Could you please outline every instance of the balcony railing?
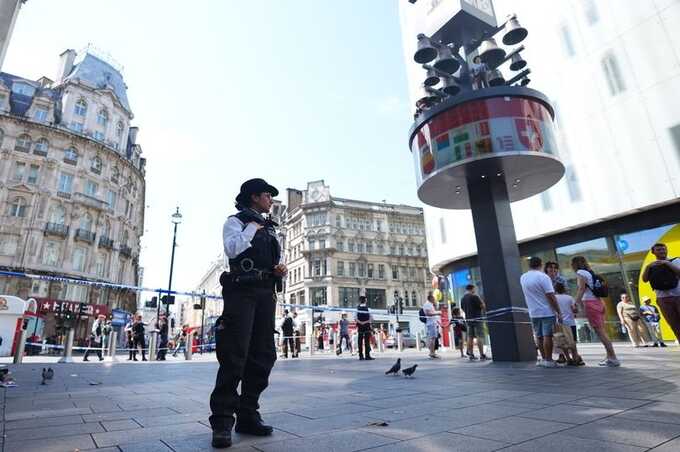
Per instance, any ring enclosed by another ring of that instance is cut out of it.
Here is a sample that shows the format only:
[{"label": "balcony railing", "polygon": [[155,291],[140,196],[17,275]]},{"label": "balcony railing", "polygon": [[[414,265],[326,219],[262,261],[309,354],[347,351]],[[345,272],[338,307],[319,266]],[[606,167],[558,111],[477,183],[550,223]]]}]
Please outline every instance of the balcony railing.
[{"label": "balcony railing", "polygon": [[99,247],[104,248],[112,249],[113,247],[113,239],[111,239],[105,236],[103,236],[99,238]]},{"label": "balcony railing", "polygon": [[121,245],[119,251],[119,252],[121,255],[126,257],[129,258],[132,256],[132,250],[129,246],[125,245]]},{"label": "balcony railing", "polygon": [[109,207],[107,202],[86,194],[78,192],[75,192],[73,198],[74,201],[79,202],[90,207],[101,210],[105,210]]},{"label": "balcony railing", "polygon": [[48,222],[45,227],[44,231],[45,235],[54,235],[64,237],[68,236],[69,226],[63,224],[53,223]]},{"label": "balcony railing", "polygon": [[76,230],[75,239],[78,240],[93,243],[95,239],[95,233],[91,231],[82,229],[81,230],[80,228]]}]

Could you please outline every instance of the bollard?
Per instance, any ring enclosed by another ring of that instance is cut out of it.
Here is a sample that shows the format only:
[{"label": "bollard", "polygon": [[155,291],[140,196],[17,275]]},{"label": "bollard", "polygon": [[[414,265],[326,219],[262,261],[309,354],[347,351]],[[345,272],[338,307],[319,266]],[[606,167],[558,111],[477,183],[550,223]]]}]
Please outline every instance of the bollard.
[{"label": "bollard", "polygon": [[418,352],[420,352],[422,347],[421,346],[421,333],[419,330],[416,334],[416,348]]},{"label": "bollard", "polygon": [[105,359],[106,362],[117,362],[116,354],[117,352],[116,348],[117,344],[117,331],[111,331],[109,335],[108,353]]},{"label": "bollard", "polygon": [[193,344],[193,335],[188,333],[186,338],[185,345],[185,360],[190,361],[188,360],[192,360]]},{"label": "bollard", "polygon": [[378,346],[378,352],[383,353],[384,351],[384,345],[382,336],[379,332],[376,338],[376,342]]},{"label": "bollard", "polygon": [[308,352],[311,357],[314,353],[313,348],[314,344],[313,337],[313,326],[312,322],[308,322],[306,326],[306,341],[308,345]]},{"label": "bollard", "polygon": [[158,332],[156,331],[151,331],[150,335],[149,348],[149,360],[151,361],[155,361],[157,356]]},{"label": "bollard", "polygon": [[18,364],[22,363],[25,350],[25,346],[27,337],[27,331],[24,329],[22,329],[16,348],[13,361],[14,364]]},{"label": "bollard", "polygon": [[453,353],[454,352],[456,351],[456,347],[454,337],[454,325],[452,324],[450,325],[449,326],[449,343],[450,349]]},{"label": "bollard", "polygon": [[396,336],[397,346],[398,351],[401,352],[403,351],[402,335],[401,331],[398,331]]},{"label": "bollard", "polygon": [[68,331],[67,340],[64,349],[64,353],[62,357],[58,361],[58,363],[74,363],[72,354],[73,350],[74,335],[75,333],[74,329],[69,329]]}]

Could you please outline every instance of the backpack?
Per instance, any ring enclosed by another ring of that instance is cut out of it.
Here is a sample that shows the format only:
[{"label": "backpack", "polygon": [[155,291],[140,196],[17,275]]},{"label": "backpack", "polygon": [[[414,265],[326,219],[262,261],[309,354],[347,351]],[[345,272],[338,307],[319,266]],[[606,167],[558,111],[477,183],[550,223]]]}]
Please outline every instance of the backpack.
[{"label": "backpack", "polygon": [[423,308],[421,308],[418,313],[419,316],[419,320],[423,323],[427,323],[427,317]]},{"label": "backpack", "polygon": [[590,270],[586,270],[591,274],[593,282],[592,287],[586,285],[591,291],[595,296],[601,298],[608,297],[609,293],[608,285],[605,279]]},{"label": "backpack", "polygon": [[[678,278],[674,272],[666,265],[659,265],[654,267],[649,268],[648,276],[651,287],[655,290],[670,290],[675,289],[678,285]],[[669,259],[671,262],[673,259]]]}]

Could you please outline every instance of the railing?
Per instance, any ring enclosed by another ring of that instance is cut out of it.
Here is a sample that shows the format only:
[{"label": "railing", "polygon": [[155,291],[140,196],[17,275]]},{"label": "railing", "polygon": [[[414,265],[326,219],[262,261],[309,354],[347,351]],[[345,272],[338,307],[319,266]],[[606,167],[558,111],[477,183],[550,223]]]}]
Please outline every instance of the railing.
[{"label": "railing", "polygon": [[91,243],[93,243],[95,239],[95,233],[91,231],[82,229],[81,230],[80,228],[76,230],[75,239]]},{"label": "railing", "polygon": [[107,209],[109,206],[107,202],[94,197],[83,193],[78,192],[74,194],[74,201],[80,202],[90,207],[102,210]]},{"label": "railing", "polygon": [[129,258],[132,256],[132,250],[129,246],[125,245],[121,245],[119,251],[119,252],[121,255],[126,257]]},{"label": "railing", "polygon": [[112,249],[113,247],[113,239],[111,239],[105,236],[103,236],[99,238],[99,247],[104,248]]},{"label": "railing", "polygon": [[64,237],[68,236],[69,226],[63,224],[53,223],[48,222],[45,227],[44,231],[45,235],[54,235]]}]

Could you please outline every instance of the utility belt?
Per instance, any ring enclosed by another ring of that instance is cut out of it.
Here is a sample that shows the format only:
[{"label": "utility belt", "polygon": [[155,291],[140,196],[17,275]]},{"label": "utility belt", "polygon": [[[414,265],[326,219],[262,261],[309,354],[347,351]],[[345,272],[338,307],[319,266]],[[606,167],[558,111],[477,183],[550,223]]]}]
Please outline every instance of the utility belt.
[{"label": "utility belt", "polygon": [[223,272],[220,277],[220,283],[223,288],[230,289],[261,288],[273,288],[276,286],[277,290],[280,290],[281,280],[271,271],[264,271],[253,269],[247,272]]}]

